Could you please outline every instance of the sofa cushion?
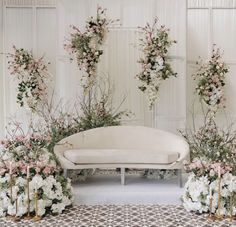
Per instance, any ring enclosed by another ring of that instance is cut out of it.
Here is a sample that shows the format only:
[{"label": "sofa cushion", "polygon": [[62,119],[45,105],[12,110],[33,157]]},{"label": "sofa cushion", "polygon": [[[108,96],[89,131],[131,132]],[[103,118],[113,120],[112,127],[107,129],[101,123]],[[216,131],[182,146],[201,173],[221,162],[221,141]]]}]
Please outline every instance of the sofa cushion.
[{"label": "sofa cushion", "polygon": [[121,163],[127,164],[131,163],[144,164],[169,164],[174,162],[178,159],[179,155],[177,152],[165,152],[167,151],[160,152],[153,150],[148,149],[148,150],[125,149],[73,149],[64,151],[64,157],[76,164],[123,164]]}]

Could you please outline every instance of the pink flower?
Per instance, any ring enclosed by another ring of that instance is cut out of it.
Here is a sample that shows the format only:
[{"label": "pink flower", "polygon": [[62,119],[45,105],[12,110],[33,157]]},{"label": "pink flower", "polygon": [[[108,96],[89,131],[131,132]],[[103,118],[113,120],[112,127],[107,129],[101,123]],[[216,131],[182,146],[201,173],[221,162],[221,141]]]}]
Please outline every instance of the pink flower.
[{"label": "pink flower", "polygon": [[212,177],[215,175],[215,171],[212,169],[211,168],[209,175]]},{"label": "pink flower", "polygon": [[43,173],[47,175],[51,173],[51,168],[47,166],[47,167],[44,168]]}]

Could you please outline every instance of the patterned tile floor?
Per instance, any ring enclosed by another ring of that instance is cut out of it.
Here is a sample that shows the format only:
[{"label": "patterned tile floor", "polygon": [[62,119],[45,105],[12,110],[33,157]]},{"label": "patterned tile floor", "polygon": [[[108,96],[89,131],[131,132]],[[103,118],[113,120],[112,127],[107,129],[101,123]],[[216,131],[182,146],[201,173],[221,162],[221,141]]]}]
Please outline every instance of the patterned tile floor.
[{"label": "patterned tile floor", "polygon": [[231,222],[228,220],[212,222],[207,220],[206,216],[202,215],[198,215],[186,212],[181,206],[169,205],[91,205],[82,205],[80,206],[75,206],[69,209],[59,216],[49,216],[38,222],[33,223],[29,221],[12,222],[8,219],[0,219],[0,227],[236,227],[236,221]]}]

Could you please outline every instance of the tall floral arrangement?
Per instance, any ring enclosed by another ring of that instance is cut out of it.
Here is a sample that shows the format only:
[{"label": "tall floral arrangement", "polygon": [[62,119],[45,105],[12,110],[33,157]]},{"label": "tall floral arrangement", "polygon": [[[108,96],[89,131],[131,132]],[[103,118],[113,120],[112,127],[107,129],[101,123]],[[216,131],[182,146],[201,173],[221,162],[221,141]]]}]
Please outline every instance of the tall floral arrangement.
[{"label": "tall floral arrangement", "polygon": [[197,71],[193,76],[194,80],[197,80],[196,91],[200,98],[207,105],[210,110],[216,111],[221,107],[225,107],[225,100],[224,91],[225,81],[225,77],[229,70],[228,66],[226,64],[222,59],[222,55],[219,49],[214,45],[213,47],[211,59],[204,63],[202,60],[196,63],[199,67]]},{"label": "tall floral arrangement", "polygon": [[143,55],[142,59],[141,57],[139,61],[142,68],[140,73],[136,76],[140,83],[139,89],[147,95],[149,103],[149,106],[151,109],[158,97],[158,93],[162,82],[172,76],[178,75],[173,70],[170,64],[170,59],[168,58],[169,48],[177,41],[171,40],[169,34],[169,30],[163,25],[159,27],[157,25],[158,19],[157,21],[157,17],[152,25],[148,24],[144,27],[141,27],[140,30],[144,37],[140,39],[140,45]]},{"label": "tall floral arrangement", "polygon": [[33,57],[32,53],[22,48],[19,49],[13,46],[14,53],[6,55],[9,57],[8,63],[8,67],[11,75],[15,76],[18,81],[17,90],[17,101],[22,107],[26,105],[32,110],[36,111],[40,103],[47,93],[47,83],[49,80],[49,73],[47,67],[49,63],[45,63],[43,57],[36,59]]},{"label": "tall floral arrangement", "polygon": [[103,53],[103,51],[101,48],[105,41],[106,36],[108,32],[108,26],[114,22],[114,21],[107,18],[106,14],[106,10],[100,7],[97,8],[97,13],[96,17],[90,17],[86,22],[85,31],[83,32],[75,26],[71,26],[72,28],[72,32],[68,41],[63,47],[67,50],[71,57],[71,60],[75,59],[78,65],[86,74],[83,75],[81,81],[82,85],[85,90],[91,88],[94,84],[97,74],[96,76],[97,65],[99,61],[100,57]]},{"label": "tall floral arrangement", "polygon": [[236,131],[232,130],[232,126],[230,126],[226,129],[219,128],[214,120],[208,121],[208,117],[206,114],[205,118],[205,122],[202,126],[197,129],[194,126],[194,129],[188,129],[184,132],[182,132],[182,136],[186,139],[190,147],[190,161],[194,161],[198,160],[203,161],[209,163],[219,162],[225,165],[231,166],[234,174],[236,174]]},{"label": "tall floral arrangement", "polygon": [[[32,132],[26,135],[23,132],[19,124],[18,123],[13,125],[16,128],[10,130],[10,136],[1,142],[0,157],[0,216],[11,215],[22,217],[28,213],[28,203],[29,205],[31,215],[37,213],[38,216],[43,216],[50,213],[58,214],[62,212],[64,209],[72,204],[72,190],[70,180],[62,176],[62,169],[57,163],[53,154],[48,151],[48,145],[50,142],[51,138],[47,136],[43,136]],[[27,177],[29,181],[29,193],[28,195]],[[37,194],[37,209],[36,206],[36,192]]]},{"label": "tall floral arrangement", "polygon": [[[202,213],[205,212],[220,213],[225,216],[230,214],[230,213],[233,208],[233,214],[236,214],[236,200],[232,205],[229,200],[232,199],[232,194],[235,198],[236,186],[236,131],[233,131],[231,127],[223,130],[218,127],[211,114],[211,110],[209,110],[205,117],[204,125],[197,129],[196,128],[187,130],[182,134],[190,146],[190,162],[185,164],[185,170],[190,174],[187,182],[185,185],[184,192],[182,198],[184,207],[189,211],[193,211]],[[219,209],[219,186],[221,193],[220,197],[221,201],[221,206]],[[212,199],[212,203],[210,206],[210,197]]]}]

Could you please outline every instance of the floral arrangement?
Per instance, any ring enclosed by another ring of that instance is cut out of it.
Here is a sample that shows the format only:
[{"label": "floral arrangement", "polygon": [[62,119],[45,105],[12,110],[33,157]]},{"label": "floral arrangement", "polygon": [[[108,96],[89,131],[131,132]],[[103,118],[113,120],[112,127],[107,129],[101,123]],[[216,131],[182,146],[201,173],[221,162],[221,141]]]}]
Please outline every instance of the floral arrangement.
[{"label": "floral arrangement", "polygon": [[[43,136],[34,134],[24,135],[22,132],[19,124],[13,124],[17,127],[11,131],[15,132],[8,138],[2,141],[1,140],[0,161],[0,216],[10,215],[18,217],[21,217],[27,214],[34,214],[38,216],[43,216],[49,213],[58,214],[62,212],[67,207],[71,205],[73,200],[72,191],[70,180],[62,176],[62,169],[57,163],[53,154],[48,151],[47,147],[51,138],[47,136]],[[27,185],[29,181],[29,188]]]},{"label": "floral arrangement", "polygon": [[144,56],[139,60],[142,68],[141,72],[136,76],[140,83],[139,89],[143,92],[147,94],[149,103],[149,106],[151,109],[155,102],[158,97],[159,88],[163,80],[165,80],[172,76],[178,75],[172,69],[169,61],[168,54],[169,49],[173,43],[176,43],[176,41],[170,39],[169,34],[169,30],[165,26],[157,27],[157,21],[158,23],[157,17],[152,26],[148,23],[145,27],[140,28],[142,33],[144,37],[140,39],[141,44],[140,45]]},{"label": "floral arrangement", "polygon": [[[193,130],[188,129],[182,134],[190,146],[190,162],[185,164],[186,172],[190,173],[187,183],[185,185],[184,192],[182,197],[183,205],[188,211],[194,211],[199,213],[208,212],[215,214],[219,214],[226,216],[230,214],[236,214],[236,203],[231,201],[235,201],[236,183],[236,132],[231,130],[231,127],[223,130],[219,128],[212,117],[210,108],[205,116],[203,127],[196,129],[194,124]],[[221,201],[221,205],[219,208],[219,199]]]},{"label": "floral arrangement", "polygon": [[236,131],[232,131],[232,126],[227,129],[223,129],[219,128],[213,119],[208,120],[208,113],[205,117],[205,124],[198,129],[192,130],[188,128],[185,132],[181,132],[183,137],[185,138],[188,143],[190,147],[191,161],[199,160],[210,163],[221,162],[222,164],[231,166],[233,173],[236,174]]},{"label": "floral arrangement", "polygon": [[[187,211],[192,211],[202,213],[210,212],[214,214],[220,214],[224,216],[236,215],[236,205],[235,201],[236,183],[236,176],[232,175],[230,166],[223,165],[220,162],[216,163],[205,163],[197,161],[187,165],[186,171],[191,173],[186,184],[185,183],[184,193],[182,197],[183,205]],[[220,197],[221,205],[219,208],[219,178],[220,180]],[[220,171],[220,179],[219,176],[219,169]],[[230,203],[233,201],[233,204]]]},{"label": "floral arrangement", "polygon": [[29,108],[35,111],[45,95],[46,95],[47,85],[49,73],[48,74],[47,64],[44,63],[43,57],[36,60],[30,52],[22,48],[18,49],[13,45],[14,53],[7,55],[9,59],[8,63],[9,65],[8,69],[10,70],[10,74],[16,76],[18,81],[18,85],[17,90],[18,90],[17,99],[17,103],[24,107],[26,103]]},{"label": "floral arrangement", "polygon": [[99,61],[100,57],[103,53],[103,50],[101,50],[101,46],[102,46],[105,40],[106,35],[108,32],[108,25],[112,24],[114,21],[107,18],[106,14],[106,10],[99,7],[97,9],[97,14],[96,18],[90,17],[86,22],[85,31],[81,32],[77,27],[71,26],[73,31],[70,35],[70,38],[68,43],[64,45],[64,47],[72,57],[71,60],[75,58],[79,67],[87,73],[82,78],[82,85],[85,90],[91,87],[94,83],[96,78],[96,74],[97,64]]},{"label": "floral arrangement", "polygon": [[204,63],[202,62],[204,61],[197,62],[197,65],[199,65],[199,67],[197,71],[193,76],[194,80],[198,81],[197,82],[196,91],[199,96],[210,109],[216,110],[220,107],[225,107],[224,87],[225,85],[225,76],[228,72],[229,70],[227,65],[223,62],[222,57],[222,53],[221,55],[219,48],[214,47],[213,45],[213,49],[211,58],[208,62]]},{"label": "floral arrangement", "polygon": [[131,113],[126,110],[120,110],[120,106],[122,105],[125,100],[125,96],[122,100],[117,107],[113,105],[113,96],[114,88],[110,86],[109,80],[100,80],[98,85],[95,85],[93,90],[91,90],[90,99],[83,98],[80,102],[81,110],[82,113],[78,115],[78,121],[79,127],[82,131],[94,128],[101,127],[120,125],[123,117],[129,117]]}]

